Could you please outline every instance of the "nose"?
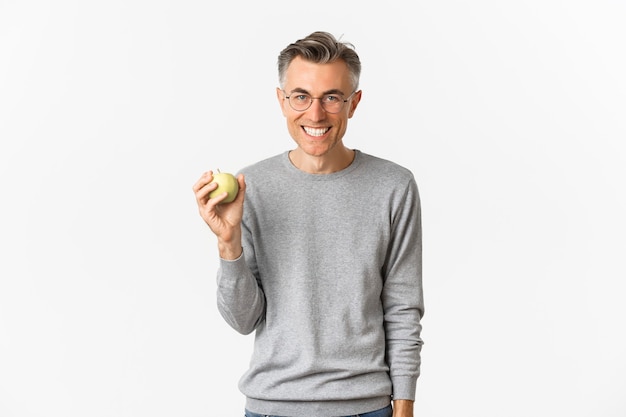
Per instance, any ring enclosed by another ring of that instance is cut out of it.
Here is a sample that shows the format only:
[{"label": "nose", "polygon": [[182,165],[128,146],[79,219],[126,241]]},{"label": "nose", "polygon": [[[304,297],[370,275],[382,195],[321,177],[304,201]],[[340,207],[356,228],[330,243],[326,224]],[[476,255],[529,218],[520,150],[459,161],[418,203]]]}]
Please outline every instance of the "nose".
[{"label": "nose", "polygon": [[322,100],[315,98],[317,99],[313,99],[310,107],[307,112],[309,117],[312,121],[318,121],[326,119],[326,113],[322,106]]}]

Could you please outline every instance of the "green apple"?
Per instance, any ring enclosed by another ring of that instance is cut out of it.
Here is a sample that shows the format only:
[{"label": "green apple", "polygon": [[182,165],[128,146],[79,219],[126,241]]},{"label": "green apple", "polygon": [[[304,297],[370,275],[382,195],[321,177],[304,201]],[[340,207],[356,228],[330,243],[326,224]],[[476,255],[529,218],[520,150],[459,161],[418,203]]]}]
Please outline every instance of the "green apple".
[{"label": "green apple", "polygon": [[215,190],[209,193],[209,197],[212,198],[216,197],[225,192],[229,195],[219,203],[229,203],[233,201],[236,197],[239,190],[239,186],[238,182],[236,178],[233,174],[229,173],[223,173],[219,171],[213,175],[213,179],[210,183],[216,182],[218,186]]}]

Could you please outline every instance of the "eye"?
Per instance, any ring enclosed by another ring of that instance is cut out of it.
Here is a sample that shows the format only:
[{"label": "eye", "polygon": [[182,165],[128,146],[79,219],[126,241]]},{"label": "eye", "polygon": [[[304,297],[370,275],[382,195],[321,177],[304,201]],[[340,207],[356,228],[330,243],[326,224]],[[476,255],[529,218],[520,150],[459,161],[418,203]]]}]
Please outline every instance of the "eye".
[{"label": "eye", "polygon": [[310,98],[308,95],[304,94],[296,94],[291,96],[292,99],[299,102],[307,102],[311,99]]},{"label": "eye", "polygon": [[324,96],[323,101],[329,103],[334,103],[341,102],[342,100],[342,98],[338,95],[331,95],[333,94]]}]

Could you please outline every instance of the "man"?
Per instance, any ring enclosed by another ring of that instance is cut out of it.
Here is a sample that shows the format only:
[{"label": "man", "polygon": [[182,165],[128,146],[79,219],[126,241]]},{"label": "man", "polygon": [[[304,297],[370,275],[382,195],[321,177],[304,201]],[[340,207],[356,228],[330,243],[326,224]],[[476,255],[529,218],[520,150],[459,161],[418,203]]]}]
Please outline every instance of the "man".
[{"label": "man", "polygon": [[421,213],[417,186],[412,172],[394,163],[345,146],[343,140],[349,119],[354,115],[363,93],[358,89],[361,64],[352,44],[340,42],[326,32],[316,32],[286,47],[278,57],[279,85],[275,93],[296,148],[246,167],[238,174],[239,192],[234,202],[221,204],[227,193],[210,199],[208,194],[216,188],[211,171],[203,174],[193,187],[201,216],[216,236],[221,264],[217,274],[217,300],[220,313],[228,324],[244,335],[255,331],[254,349],[249,368],[238,384],[246,399],[246,416],[326,417],[331,416],[412,417],[422,344],[420,320],[424,313],[421,276]]}]

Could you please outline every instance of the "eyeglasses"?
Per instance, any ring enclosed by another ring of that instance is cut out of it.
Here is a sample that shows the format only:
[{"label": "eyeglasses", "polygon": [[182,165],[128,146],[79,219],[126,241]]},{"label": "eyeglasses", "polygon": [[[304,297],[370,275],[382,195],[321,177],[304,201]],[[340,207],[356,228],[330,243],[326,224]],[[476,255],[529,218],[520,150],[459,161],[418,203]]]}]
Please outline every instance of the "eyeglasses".
[{"label": "eyeglasses", "polygon": [[[321,105],[325,112],[333,114],[341,112],[345,103],[349,101],[356,91],[355,91],[345,100],[341,94],[326,94],[321,97],[313,97],[306,93],[298,92],[294,92],[289,96],[285,95],[284,99],[287,99],[292,109],[301,112],[305,111],[310,108],[314,100],[320,100]],[[285,90],[282,91],[286,94]]]}]

